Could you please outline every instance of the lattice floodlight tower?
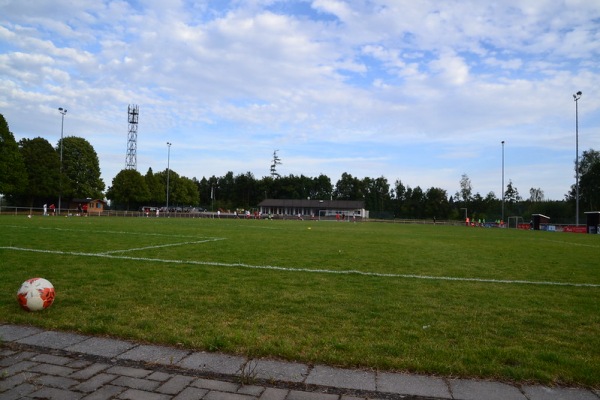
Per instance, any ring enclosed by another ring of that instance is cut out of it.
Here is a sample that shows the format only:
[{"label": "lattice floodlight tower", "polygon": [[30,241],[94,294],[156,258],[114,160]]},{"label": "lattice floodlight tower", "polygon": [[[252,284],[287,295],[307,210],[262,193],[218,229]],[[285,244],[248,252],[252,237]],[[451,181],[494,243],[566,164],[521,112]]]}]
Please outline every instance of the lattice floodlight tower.
[{"label": "lattice floodlight tower", "polygon": [[129,169],[137,170],[137,133],[138,129],[139,107],[136,105],[128,105],[128,121],[129,125],[128,136],[127,152],[126,159],[126,168]]}]

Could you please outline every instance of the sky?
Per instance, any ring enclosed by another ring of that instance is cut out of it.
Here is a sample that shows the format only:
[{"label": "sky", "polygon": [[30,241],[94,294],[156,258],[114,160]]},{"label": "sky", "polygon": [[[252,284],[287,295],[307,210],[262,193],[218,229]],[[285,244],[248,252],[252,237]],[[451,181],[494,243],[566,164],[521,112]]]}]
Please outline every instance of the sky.
[{"label": "sky", "polygon": [[[43,137],[56,147],[61,135],[61,107],[65,109],[63,136],[84,137],[97,151],[103,181],[109,188],[115,175],[126,167],[128,140],[128,105],[139,106],[137,133],[137,170],[144,175],[150,167],[155,172],[170,169],[183,176],[198,179],[250,172],[258,179],[269,175],[274,151],[283,163],[276,168],[279,175],[329,176],[334,186],[344,172],[360,179],[385,177],[392,187],[397,179],[406,186],[445,189],[450,196],[459,191],[462,174],[469,176],[473,193],[502,195],[502,190],[510,181],[524,199],[531,188],[542,189],[547,200],[562,200],[575,181],[574,167],[577,150],[600,149],[600,2],[587,0],[417,1],[391,0],[233,0],[229,1],[173,0],[123,1],[101,0],[0,0],[0,109],[16,139]],[[582,96],[576,103],[572,95],[581,90]]]}]

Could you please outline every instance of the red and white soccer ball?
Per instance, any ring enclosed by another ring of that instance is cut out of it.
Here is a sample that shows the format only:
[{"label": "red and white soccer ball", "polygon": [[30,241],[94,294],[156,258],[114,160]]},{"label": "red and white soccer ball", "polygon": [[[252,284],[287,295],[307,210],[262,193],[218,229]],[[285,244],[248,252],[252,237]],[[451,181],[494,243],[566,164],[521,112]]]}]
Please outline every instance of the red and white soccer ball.
[{"label": "red and white soccer ball", "polygon": [[33,278],[24,282],[17,293],[17,300],[22,308],[28,311],[37,311],[45,309],[51,306],[55,297],[55,290],[52,284],[48,280],[41,278]]}]

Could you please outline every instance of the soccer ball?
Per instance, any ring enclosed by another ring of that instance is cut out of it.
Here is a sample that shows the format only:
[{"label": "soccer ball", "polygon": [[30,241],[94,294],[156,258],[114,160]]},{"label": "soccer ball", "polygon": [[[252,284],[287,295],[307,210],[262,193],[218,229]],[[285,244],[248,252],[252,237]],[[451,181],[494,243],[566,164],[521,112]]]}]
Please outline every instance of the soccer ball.
[{"label": "soccer ball", "polygon": [[17,293],[17,300],[22,308],[28,311],[37,311],[45,309],[51,306],[55,297],[55,290],[52,284],[48,280],[41,278],[33,278],[24,282]]}]

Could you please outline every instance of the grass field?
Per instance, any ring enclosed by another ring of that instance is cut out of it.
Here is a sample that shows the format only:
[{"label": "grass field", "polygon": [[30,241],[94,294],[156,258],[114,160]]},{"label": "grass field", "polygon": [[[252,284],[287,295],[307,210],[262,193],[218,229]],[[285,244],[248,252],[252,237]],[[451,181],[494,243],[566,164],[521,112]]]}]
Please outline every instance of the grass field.
[{"label": "grass field", "polygon": [[[600,235],[590,235],[445,226],[342,222],[90,217],[78,218],[0,216],[0,321],[214,351],[350,367],[551,384],[565,384],[600,388]],[[29,313],[19,309],[15,294],[22,282],[37,275],[50,280],[58,291],[54,305],[43,312]]]}]

